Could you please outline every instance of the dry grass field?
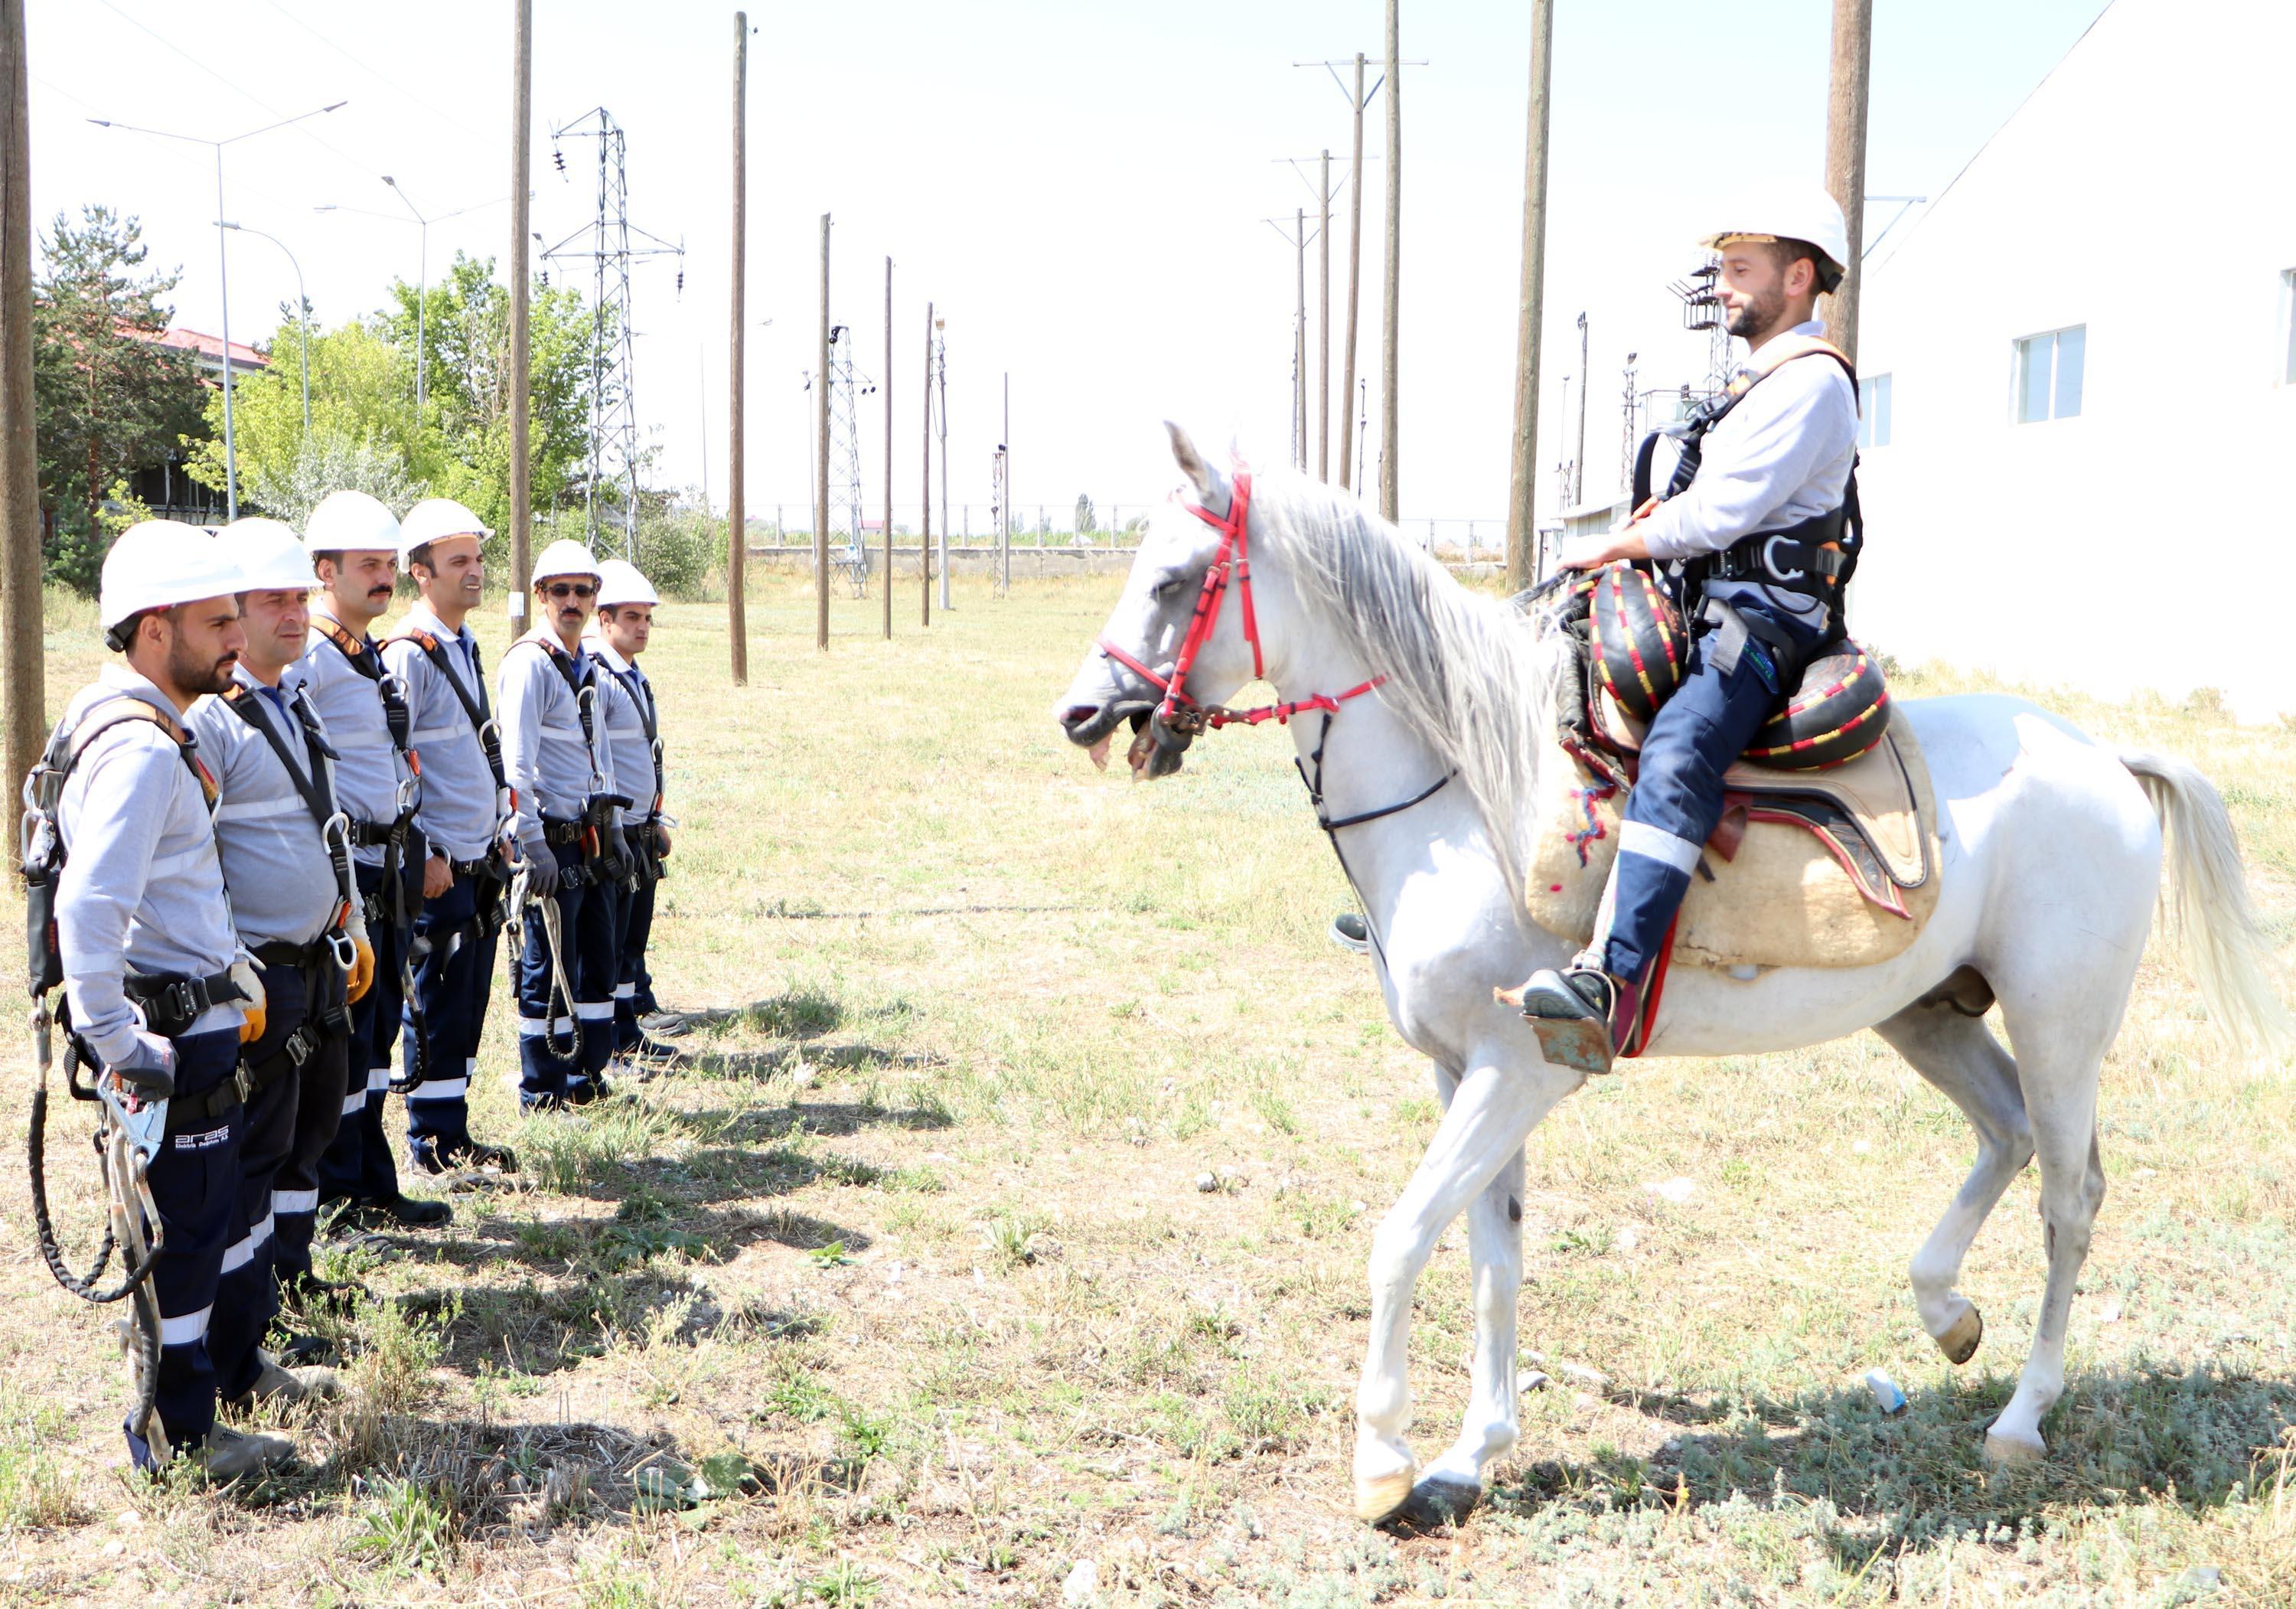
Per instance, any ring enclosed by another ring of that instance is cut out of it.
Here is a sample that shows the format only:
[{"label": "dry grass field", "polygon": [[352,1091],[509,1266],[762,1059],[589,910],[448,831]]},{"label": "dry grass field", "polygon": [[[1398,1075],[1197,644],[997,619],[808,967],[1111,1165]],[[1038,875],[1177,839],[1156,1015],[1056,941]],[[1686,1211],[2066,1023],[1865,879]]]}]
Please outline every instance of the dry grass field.
[{"label": "dry grass field", "polygon": [[[1483,1510],[1455,1531],[1371,1532],[1349,1518],[1349,1461],[1368,1240],[1436,1120],[1427,1069],[1389,1028],[1366,965],[1324,938],[1347,890],[1305,807],[1281,734],[1231,731],[1198,744],[1182,777],[1146,789],[1093,770],[1047,718],[1116,583],[1039,584],[1000,603],[972,585],[927,635],[905,588],[895,643],[876,639],[877,602],[839,601],[833,652],[812,652],[810,592],[775,576],[758,587],[750,688],[727,688],[718,608],[666,607],[648,668],[664,692],[680,837],[653,958],[666,1002],[718,1008],[688,1068],[576,1114],[517,1118],[510,1009],[499,987],[475,1127],[517,1147],[523,1173],[454,1190],[454,1227],[330,1256],[373,1295],[339,1335],[356,1394],[293,1422],[300,1466],[247,1490],[128,1481],[118,1432],[125,1376],[103,1318],[56,1290],[33,1252],[20,1163],[0,1192],[0,1602],[566,1605],[1025,1603],[1174,1604],[2296,1604],[2296,1082],[2219,1056],[2174,968],[2150,961],[2103,1080],[2105,1203],[2073,1320],[2067,1392],[2038,1470],[1989,1474],[1980,1431],[2012,1391],[2042,1285],[2033,1176],[2012,1186],[1964,1275],[1989,1326],[1977,1360],[1953,1371],[1919,1330],[1904,1267],[1966,1170],[1972,1143],[1959,1116],[1870,1035],[1795,1056],[1638,1064],[1575,1096],[1530,1138],[1523,1346],[1554,1383],[1525,1395],[1522,1442]],[[2296,731],[2234,728],[2212,705],[2112,707],[2050,699],[2093,732],[2193,757],[2232,800],[2276,943],[2296,947]],[[1421,1282],[1414,1349],[1417,1445],[1431,1454],[1455,1434],[1472,1325],[1460,1228]],[[84,620],[51,635],[51,699],[58,706],[99,657]],[[77,1110],[51,1163],[77,1232],[93,1223]],[[7,1046],[0,1130],[20,1155],[29,1061]],[[1905,1386],[1911,1411],[1884,1419],[1858,1377],[1878,1366]]]}]

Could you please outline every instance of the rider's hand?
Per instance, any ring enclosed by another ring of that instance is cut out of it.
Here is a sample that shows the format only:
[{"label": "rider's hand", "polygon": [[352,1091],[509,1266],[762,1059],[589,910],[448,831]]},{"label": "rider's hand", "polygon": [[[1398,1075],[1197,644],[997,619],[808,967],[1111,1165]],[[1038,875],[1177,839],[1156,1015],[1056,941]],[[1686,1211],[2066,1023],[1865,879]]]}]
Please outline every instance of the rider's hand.
[{"label": "rider's hand", "polygon": [[453,875],[451,864],[447,858],[434,852],[425,860],[422,881],[422,893],[425,899],[435,899],[447,892],[452,886]]},{"label": "rider's hand", "polygon": [[120,1061],[109,1064],[107,1070],[144,1101],[166,1099],[174,1094],[175,1047],[166,1038],[139,1029],[134,1031],[135,1048]]}]

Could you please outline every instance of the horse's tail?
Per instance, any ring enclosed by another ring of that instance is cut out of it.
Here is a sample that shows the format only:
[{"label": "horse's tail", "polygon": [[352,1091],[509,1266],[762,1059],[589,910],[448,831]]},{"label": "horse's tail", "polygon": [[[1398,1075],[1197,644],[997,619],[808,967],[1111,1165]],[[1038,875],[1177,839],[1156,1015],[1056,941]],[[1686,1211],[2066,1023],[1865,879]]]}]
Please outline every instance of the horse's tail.
[{"label": "horse's tail", "polygon": [[2168,856],[2160,902],[2164,926],[2225,1036],[2237,1048],[2277,1055],[2292,1041],[2291,1020],[2270,979],[2269,950],[2248,894],[2235,833],[2220,794],[2195,768],[2178,759],[2142,751],[2122,751],[2118,757],[2143,787],[2162,826]]}]

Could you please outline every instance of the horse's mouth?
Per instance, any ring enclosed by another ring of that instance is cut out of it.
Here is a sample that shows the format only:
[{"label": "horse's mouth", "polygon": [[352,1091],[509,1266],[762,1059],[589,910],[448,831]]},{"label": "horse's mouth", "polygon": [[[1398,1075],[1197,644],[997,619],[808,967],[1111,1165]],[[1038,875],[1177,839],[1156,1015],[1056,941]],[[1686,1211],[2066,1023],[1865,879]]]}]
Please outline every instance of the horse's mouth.
[{"label": "horse's mouth", "polygon": [[1104,770],[1117,725],[1128,720],[1135,733],[1125,757],[1135,781],[1153,780],[1181,770],[1185,751],[1192,742],[1193,734],[1174,731],[1154,714],[1158,705],[1153,701],[1115,701],[1101,706],[1077,706],[1062,712],[1059,722],[1069,739],[1085,749],[1095,766]]}]

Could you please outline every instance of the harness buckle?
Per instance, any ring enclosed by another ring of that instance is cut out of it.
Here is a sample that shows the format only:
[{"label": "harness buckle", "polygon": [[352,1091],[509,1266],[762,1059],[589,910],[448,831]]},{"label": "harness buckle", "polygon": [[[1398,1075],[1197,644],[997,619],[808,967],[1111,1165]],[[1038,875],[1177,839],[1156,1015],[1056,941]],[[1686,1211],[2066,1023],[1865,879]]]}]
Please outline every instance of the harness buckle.
[{"label": "harness buckle", "polygon": [[1791,567],[1781,562],[1777,555],[1777,544],[1790,540],[1784,533],[1775,533],[1765,539],[1761,551],[1763,569],[1774,579],[1781,582],[1792,582],[1806,579],[1808,573],[1806,569]]}]

